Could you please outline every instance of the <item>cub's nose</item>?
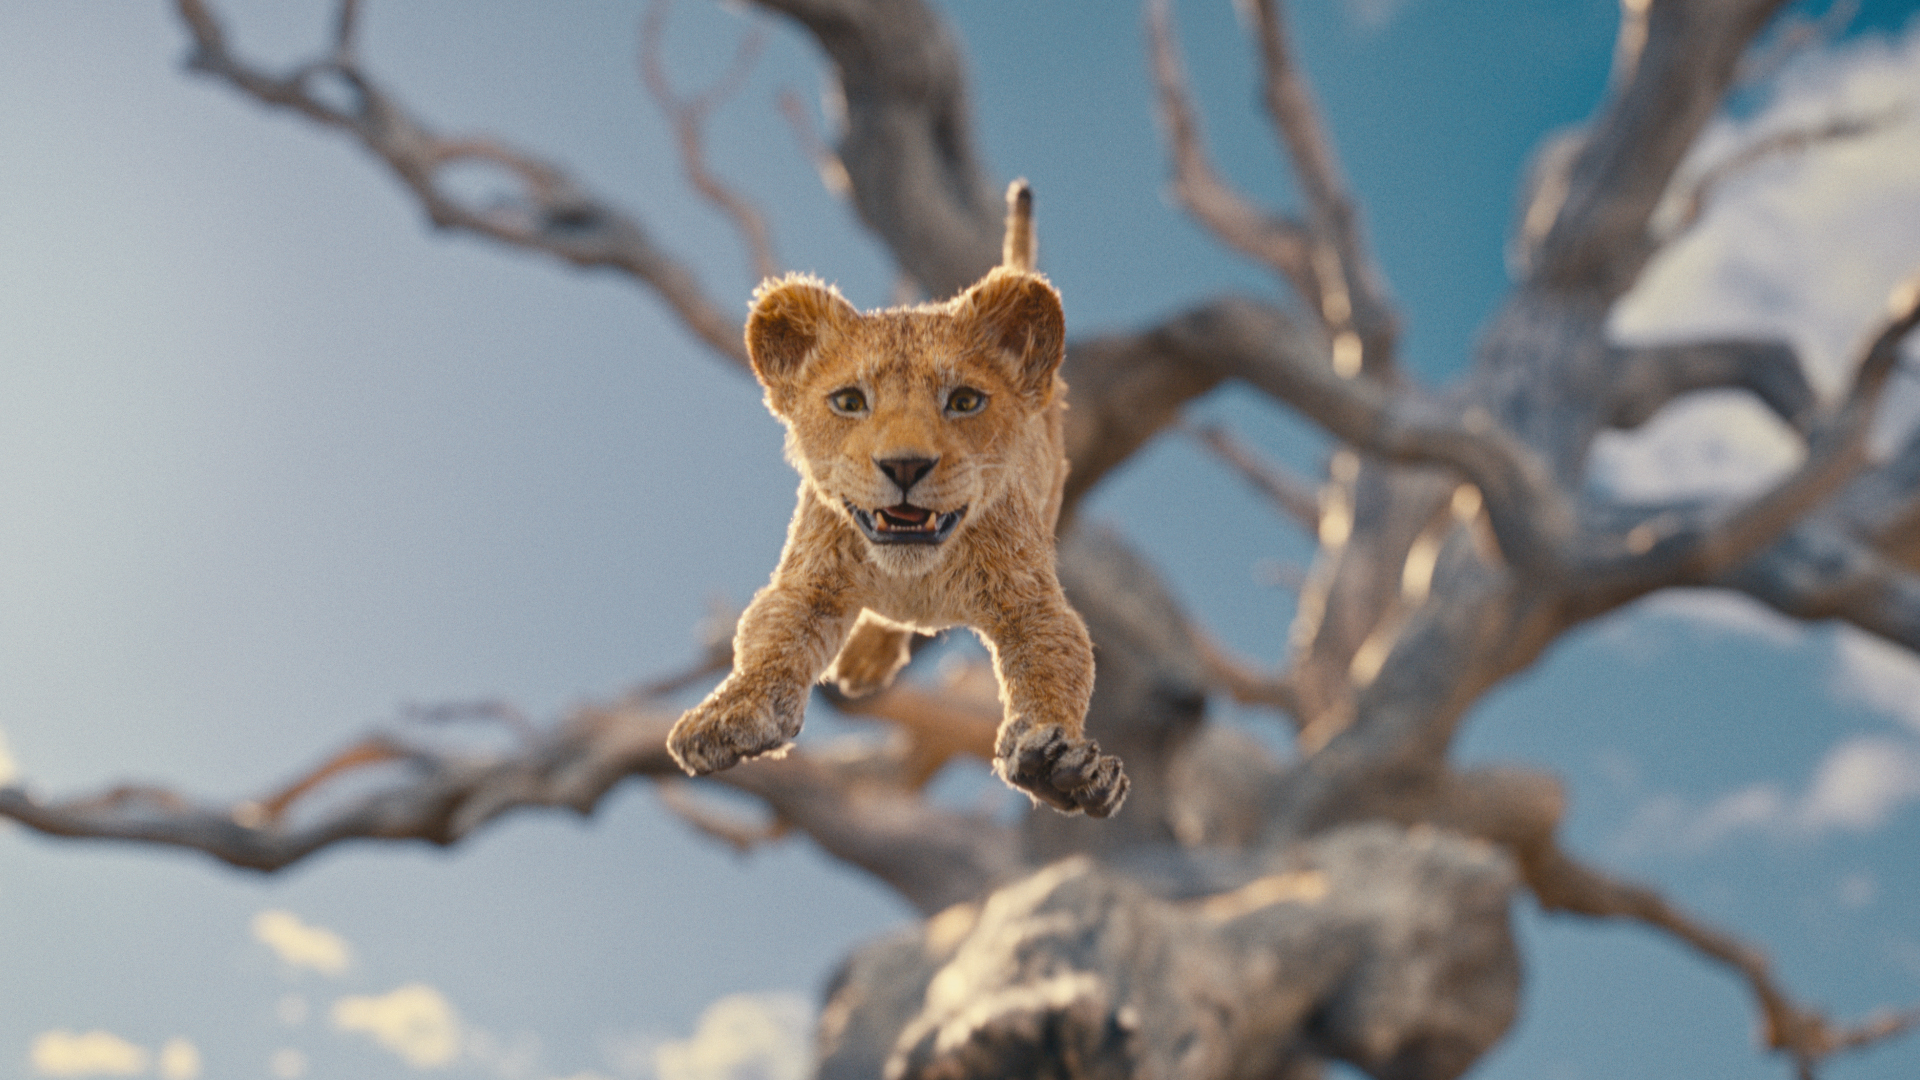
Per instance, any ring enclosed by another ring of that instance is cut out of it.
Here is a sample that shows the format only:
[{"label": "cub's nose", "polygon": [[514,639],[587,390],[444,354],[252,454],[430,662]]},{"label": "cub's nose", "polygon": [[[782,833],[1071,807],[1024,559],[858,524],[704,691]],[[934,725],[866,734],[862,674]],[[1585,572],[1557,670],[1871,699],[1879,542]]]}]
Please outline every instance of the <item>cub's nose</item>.
[{"label": "cub's nose", "polygon": [[873,458],[875,465],[901,489],[903,500],[911,488],[924,477],[937,463],[937,459],[917,457],[902,457],[885,459]]}]

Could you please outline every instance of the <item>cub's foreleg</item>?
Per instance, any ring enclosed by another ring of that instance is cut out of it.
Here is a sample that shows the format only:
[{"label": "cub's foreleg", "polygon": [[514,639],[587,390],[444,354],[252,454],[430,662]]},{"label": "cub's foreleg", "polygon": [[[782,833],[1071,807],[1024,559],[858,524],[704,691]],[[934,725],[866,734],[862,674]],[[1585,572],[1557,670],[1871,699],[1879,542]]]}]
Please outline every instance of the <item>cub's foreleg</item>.
[{"label": "cub's foreleg", "polygon": [[911,657],[912,631],[868,610],[863,612],[825,677],[849,697],[861,697],[885,688]]},{"label": "cub's foreleg", "polygon": [[1084,622],[1068,603],[1056,582],[1049,580],[1015,592],[1015,602],[1000,604],[977,628],[993,656],[1006,712],[996,738],[994,771],[1012,786],[1066,813],[1080,811],[1104,819],[1120,807],[1129,787],[1119,758],[1101,753],[1098,744],[1083,733],[1094,680],[1094,657]]},{"label": "cub's foreleg", "polygon": [[668,750],[685,771],[694,776],[721,770],[753,757],[784,750],[800,732],[808,691],[846,639],[859,607],[847,603],[845,578],[831,557],[791,540],[771,583],[758,592],[739,621],[734,638],[734,670],[703,702],[683,714],[668,735]]}]

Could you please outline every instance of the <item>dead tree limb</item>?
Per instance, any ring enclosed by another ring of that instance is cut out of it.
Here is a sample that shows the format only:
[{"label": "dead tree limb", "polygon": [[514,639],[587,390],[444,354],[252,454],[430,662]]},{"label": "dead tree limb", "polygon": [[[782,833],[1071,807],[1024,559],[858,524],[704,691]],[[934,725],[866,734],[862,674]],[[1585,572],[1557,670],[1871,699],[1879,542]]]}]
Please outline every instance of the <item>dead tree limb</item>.
[{"label": "dead tree limb", "polygon": [[1634,283],[1656,246],[1648,225],[1685,153],[1718,108],[1749,45],[1785,0],[1638,0],[1624,5],[1615,93],[1569,162],[1558,204],[1542,216],[1551,221],[1530,264],[1530,281],[1552,290],[1589,293],[1605,302],[1618,298]]},{"label": "dead tree limb", "polygon": [[[263,105],[291,111],[323,126],[347,134],[386,164],[417,199],[435,227],[473,233],[525,250],[536,251],[581,267],[614,269],[638,279],[659,295],[687,329],[710,348],[745,368],[747,361],[734,304],[715,304],[687,265],[660,249],[639,221],[589,191],[568,173],[531,155],[486,138],[446,138],[432,133],[344,53],[305,64],[284,75],[274,75],[246,62],[230,49],[224,29],[205,0],[177,0],[178,12],[195,40],[188,68],[226,84]],[[468,206],[443,184],[447,166],[474,162],[495,166],[519,184],[517,204],[488,208]],[[338,108],[317,87],[321,79],[335,79],[351,96],[352,105]],[[352,8],[341,11],[339,43],[351,44]]]},{"label": "dead tree limb", "polygon": [[815,38],[832,62],[845,112],[845,126],[838,136],[837,156],[851,181],[853,201],[863,221],[886,245],[901,268],[934,297],[956,295],[997,263],[1002,233],[1001,186],[988,181],[974,145],[964,66],[949,28],[922,0],[754,0],[759,6],[795,19]]},{"label": "dead tree limb", "polygon": [[731,67],[698,94],[684,100],[673,89],[661,56],[672,0],[651,0],[642,19],[639,54],[642,77],[650,97],[673,126],[685,175],[691,187],[726,217],[743,239],[756,280],[775,276],[780,268],[764,216],[752,203],[709,170],[704,149],[706,125],[715,109],[734,96],[744,83],[764,45],[764,28],[756,23],[742,38]]}]

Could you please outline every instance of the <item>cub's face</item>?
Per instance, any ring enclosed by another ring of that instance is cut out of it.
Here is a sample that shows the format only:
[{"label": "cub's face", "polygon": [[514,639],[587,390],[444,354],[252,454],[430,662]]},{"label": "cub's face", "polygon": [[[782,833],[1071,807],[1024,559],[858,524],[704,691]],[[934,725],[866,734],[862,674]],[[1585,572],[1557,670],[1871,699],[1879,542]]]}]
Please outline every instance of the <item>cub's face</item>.
[{"label": "cub's face", "polygon": [[830,288],[811,278],[791,277],[761,287],[747,330],[748,348],[771,409],[789,426],[788,456],[825,501],[848,518],[880,567],[902,574],[922,573],[941,562],[968,525],[1025,479],[1007,466],[1041,430],[1031,419],[1052,402],[1054,375],[1065,345],[1058,294],[1038,275],[1000,270],[948,304],[861,314]]}]

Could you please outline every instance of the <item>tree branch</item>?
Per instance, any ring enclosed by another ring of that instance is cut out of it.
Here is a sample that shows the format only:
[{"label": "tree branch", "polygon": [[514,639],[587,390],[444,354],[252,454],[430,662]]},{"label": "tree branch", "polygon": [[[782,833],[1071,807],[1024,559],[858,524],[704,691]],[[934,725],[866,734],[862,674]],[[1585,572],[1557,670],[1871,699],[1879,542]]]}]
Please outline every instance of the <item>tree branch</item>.
[{"label": "tree branch", "polygon": [[1648,225],[1675,171],[1702,128],[1715,113],[1750,42],[1786,0],[1635,0],[1624,4],[1615,93],[1575,155],[1565,176],[1564,195],[1551,206],[1540,206],[1541,221],[1551,221],[1529,261],[1530,281],[1557,290],[1587,292],[1609,301],[1623,294],[1636,280],[1656,246]]},{"label": "tree branch", "polygon": [[1651,889],[1608,876],[1577,861],[1555,847],[1548,847],[1523,860],[1523,875],[1544,910],[1568,912],[1594,918],[1622,918],[1640,922],[1673,937],[1701,955],[1731,970],[1748,985],[1762,1013],[1766,1045],[1791,1057],[1802,1080],[1812,1080],[1817,1067],[1831,1056],[1883,1041],[1920,1025],[1920,1008],[1883,1013],[1853,1025],[1836,1025],[1815,1011],[1795,1003],[1774,980],[1763,952],[1730,934],[1707,925],[1681,911]]},{"label": "tree branch", "polygon": [[1232,377],[1288,405],[1356,449],[1394,464],[1435,465],[1452,469],[1479,489],[1503,554],[1510,561],[1538,566],[1557,565],[1576,528],[1573,502],[1557,485],[1543,460],[1499,424],[1485,409],[1435,399],[1412,386],[1344,378],[1333,371],[1325,343],[1273,306],[1231,296],[1193,309],[1145,333],[1098,338],[1070,346],[1065,373],[1075,391],[1067,429],[1069,456],[1074,464],[1066,489],[1069,506],[1109,470],[1174,419],[1180,405]]},{"label": "tree branch", "polygon": [[[613,785],[627,775],[674,775],[678,770],[665,751],[664,738],[673,718],[624,702],[607,708],[584,708],[564,723],[504,755],[464,755],[417,746],[389,736],[370,736],[267,799],[223,807],[201,805],[161,788],[125,785],[100,797],[47,801],[18,786],[0,789],[0,814],[35,830],[64,837],[129,841],[199,850],[235,867],[269,872],[283,869],[325,848],[350,840],[421,841],[443,846],[453,844],[505,811],[526,806],[561,807],[588,815]],[[404,765],[408,778],[299,821],[297,800],[308,799],[324,782],[347,771],[388,762]]]},{"label": "tree branch", "polygon": [[690,185],[731,222],[747,247],[756,280],[775,276],[780,268],[765,220],[757,208],[708,169],[704,152],[705,124],[713,111],[740,90],[764,43],[764,27],[757,22],[742,38],[731,67],[703,91],[684,101],[675,94],[660,57],[672,0],[651,0],[643,17],[640,34],[640,67],[647,92],[674,128],[685,175]]},{"label": "tree branch", "polygon": [[1684,395],[1706,389],[1731,388],[1747,390],[1790,427],[1805,434],[1813,420],[1818,401],[1793,348],[1785,342],[1761,340],[1723,340],[1617,349],[1613,363],[1615,376],[1609,388],[1612,402],[1608,421],[1617,428],[1630,429],[1639,426],[1667,404]]},{"label": "tree branch", "polygon": [[1312,237],[1303,222],[1263,212],[1218,176],[1208,158],[1188,90],[1166,0],[1148,0],[1147,13],[1149,56],[1160,106],[1159,111],[1173,159],[1174,171],[1173,193],[1183,206],[1222,243],[1281,274],[1308,303],[1317,305],[1321,290],[1312,260]]},{"label": "tree branch", "polygon": [[938,15],[921,0],[754,0],[759,6],[792,17],[815,37],[834,65],[845,107],[846,128],[840,133],[838,156],[851,182],[855,207],[864,221],[891,251],[897,263],[933,296],[953,295],[971,284],[998,262],[1003,212],[997,186],[987,181],[974,147],[963,65],[955,40]]},{"label": "tree branch", "polygon": [[1582,568],[1594,593],[1637,595],[1663,586],[1708,583],[1738,566],[1791,529],[1805,515],[1853,480],[1866,462],[1866,441],[1879,401],[1900,358],[1901,344],[1920,321],[1920,277],[1897,288],[1890,302],[1892,312],[1859,361],[1848,395],[1809,426],[1806,456],[1801,465],[1766,492],[1728,511],[1714,506],[1693,514],[1655,512],[1624,533],[1604,538],[1604,548]]},{"label": "tree branch", "polygon": [[1343,335],[1353,335],[1360,345],[1359,370],[1380,374],[1392,369],[1399,326],[1381,274],[1363,240],[1359,214],[1309,88],[1292,58],[1279,0],[1256,0],[1253,6],[1259,31],[1264,81],[1263,101],[1284,143],[1310,209],[1310,224],[1316,243],[1314,262],[1328,264],[1317,271],[1321,294],[1314,298],[1333,335],[1336,365],[1342,369]]},{"label": "tree branch", "polygon": [[1920,653],[1920,574],[1882,556],[1850,531],[1835,515],[1823,513],[1810,518],[1752,559],[1721,576],[1715,583],[1743,592],[1789,616],[1803,620],[1839,619]]},{"label": "tree branch", "polygon": [[[71,838],[132,842],[200,851],[232,866],[264,872],[280,871],[329,847],[351,841],[415,841],[448,847],[504,813],[542,806],[590,816],[613,786],[629,776],[679,780],[682,774],[665,749],[665,736],[677,716],[635,696],[609,704],[580,707],[554,728],[534,731],[508,752],[485,754],[436,748],[390,735],[370,735],[268,797],[224,807],[198,803],[165,788],[125,784],[98,796],[48,801],[19,786],[0,788],[0,815],[41,833]],[[782,760],[758,759],[700,781],[734,788],[764,800],[777,825],[805,832],[830,854],[873,874],[926,912],[978,895],[1025,868],[1010,828],[988,820],[935,808],[857,754],[815,755],[795,751]],[[339,802],[325,802],[326,784],[350,772],[390,765],[404,774]],[[718,829],[734,842],[745,835],[734,822]],[[698,821],[701,831],[716,832],[713,821]]]},{"label": "tree branch", "polygon": [[1208,160],[1174,37],[1167,0],[1147,0],[1149,57],[1175,172],[1174,193],[1190,213],[1224,243],[1274,270],[1289,282],[1326,329],[1336,370],[1344,377],[1391,370],[1398,324],[1379,274],[1364,248],[1357,212],[1307,86],[1292,61],[1278,4],[1273,0],[1256,3],[1265,102],[1309,205],[1307,222],[1265,213],[1219,177]]},{"label": "tree branch", "polygon": [[1898,116],[1899,112],[1888,112],[1876,117],[1840,117],[1816,126],[1782,131],[1756,141],[1710,167],[1696,179],[1678,199],[1671,223],[1657,222],[1664,243],[1691,229],[1699,220],[1712,200],[1727,181],[1766,160],[1804,152],[1818,145],[1867,135],[1888,127]]},{"label": "tree branch", "polygon": [[[195,40],[188,68],[222,81],[262,104],[291,111],[347,134],[387,164],[420,203],[436,227],[473,233],[519,248],[540,252],[581,267],[617,269],[653,289],[695,337],[745,370],[747,362],[738,316],[709,299],[690,269],[658,248],[638,221],[588,191],[567,173],[520,151],[487,139],[447,139],[430,132],[344,55],[304,65],[286,76],[273,76],[240,60],[229,48],[224,31],[204,0],[176,0],[178,12]],[[481,210],[467,206],[442,186],[442,173],[449,164],[478,161],[502,169],[520,185],[522,205]],[[353,106],[339,109],[314,92],[315,79],[335,77],[352,93]],[[342,42],[350,42],[351,17],[342,12]]]},{"label": "tree branch", "polygon": [[1208,635],[1196,633],[1196,642],[1207,679],[1212,687],[1225,693],[1239,704],[1278,709],[1291,715],[1299,706],[1292,687],[1283,675],[1276,675],[1260,669],[1248,661],[1232,653],[1223,645]]},{"label": "tree branch", "polygon": [[1266,459],[1219,426],[1209,425],[1192,430],[1192,434],[1205,447],[1264,495],[1272,506],[1310,534],[1317,533],[1321,514],[1318,489],[1316,485],[1277,462]]}]

